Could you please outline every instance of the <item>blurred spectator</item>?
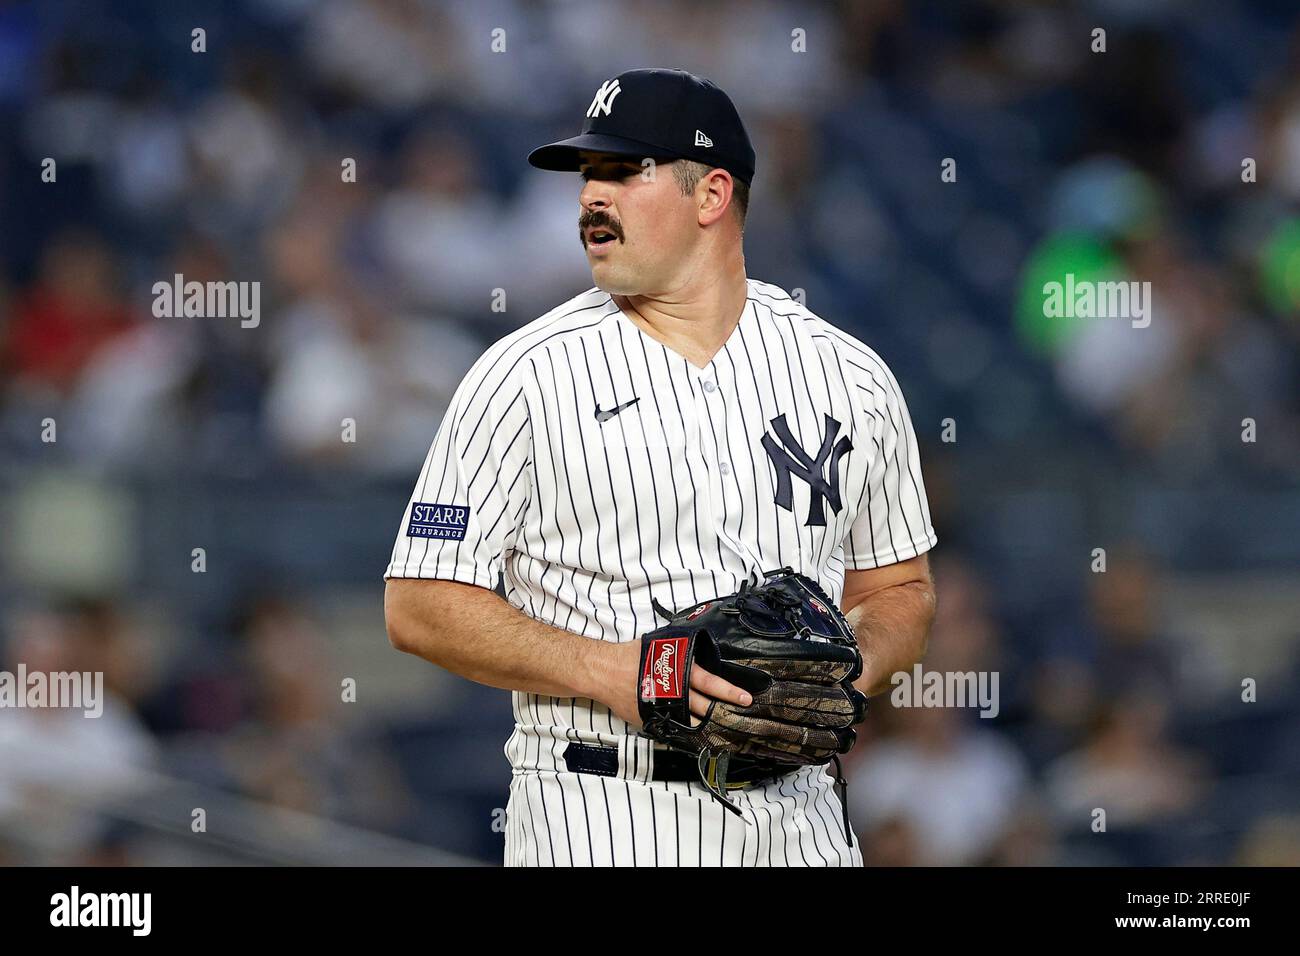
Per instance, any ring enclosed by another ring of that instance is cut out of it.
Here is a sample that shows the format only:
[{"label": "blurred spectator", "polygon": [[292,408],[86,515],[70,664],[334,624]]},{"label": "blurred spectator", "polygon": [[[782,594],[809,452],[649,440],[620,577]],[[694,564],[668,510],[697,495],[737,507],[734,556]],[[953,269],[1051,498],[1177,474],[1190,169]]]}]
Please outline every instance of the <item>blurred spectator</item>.
[{"label": "blurred spectator", "polygon": [[[270,439],[290,459],[318,466],[345,467],[370,474],[404,474],[419,466],[431,444],[441,417],[462,377],[487,344],[454,322],[409,314],[381,301],[346,253],[357,189],[339,183],[337,172],[321,169],[316,189],[303,194],[287,218],[268,236],[268,252],[280,286],[291,298],[275,320],[268,349],[274,367],[266,395],[265,422]],[[356,422],[355,444],[342,441],[344,418]],[[430,211],[427,223],[433,227],[440,219]]]},{"label": "blurred spectator", "polygon": [[1178,699],[1196,668],[1195,653],[1164,632],[1160,606],[1161,580],[1155,562],[1134,547],[1112,549],[1105,573],[1087,573],[1087,614],[1080,622],[1069,621],[1045,643],[1044,654],[1030,667],[1032,727],[1025,734],[1027,744],[1039,760],[1053,759],[1081,745],[1091,732],[1100,701],[1128,693],[1143,693],[1164,699]]},{"label": "blurred spectator", "polygon": [[445,92],[462,72],[457,68],[466,40],[453,31],[445,10],[439,6],[411,0],[329,0],[312,6],[303,33],[303,51],[307,62],[314,66],[326,84],[349,96],[387,109],[414,108],[439,92]]},{"label": "blurred spectator", "polygon": [[1054,762],[1046,771],[1045,783],[1059,825],[1076,831],[1091,825],[1094,808],[1105,810],[1107,827],[1133,826],[1169,818],[1193,806],[1200,793],[1205,767],[1199,758],[1172,745],[1164,736],[1167,716],[1167,705],[1155,694],[1134,690],[1099,706],[1084,746]]},{"label": "blurred spectator", "polygon": [[[435,303],[460,311],[488,311],[495,288],[509,285],[510,264],[516,251],[516,236],[511,232],[501,200],[488,189],[472,143],[452,129],[419,131],[404,144],[399,159],[401,179],[375,210],[375,233],[382,257],[404,291],[425,307]],[[575,195],[574,223],[578,215]]]},{"label": "blurred spectator", "polygon": [[143,68],[124,94],[108,149],[106,174],[109,197],[122,209],[158,226],[162,217],[173,211],[183,198],[193,173],[193,159],[186,139],[184,122],[176,104],[169,102],[161,77],[146,74]]},{"label": "blurred spectator", "polygon": [[[289,457],[316,466],[341,466],[372,474],[404,475],[421,464],[457,384],[484,349],[482,341],[447,321],[412,322],[381,315],[372,304],[357,302],[349,309],[331,309],[324,304],[309,316],[300,314],[292,318],[308,322],[312,331],[294,347],[292,355],[277,367],[267,398],[267,423],[272,437]],[[343,420],[356,422],[356,444],[342,442]]]},{"label": "blurred spectator", "polygon": [[332,667],[330,651],[314,621],[289,599],[267,595],[250,603],[239,637],[247,702],[246,719],[212,744],[222,770],[242,794],[276,805],[315,815],[344,820],[364,820],[372,827],[391,828],[405,809],[406,791],[389,756],[375,740],[358,741],[344,718],[343,677]]},{"label": "blurred spectator", "polygon": [[[262,334],[255,328],[242,328],[239,317],[177,317],[153,318],[117,339],[87,366],[69,409],[77,438],[74,449],[79,457],[118,470],[164,472],[189,466],[204,467],[218,462],[226,469],[237,463],[255,461],[264,369]],[[187,282],[223,282],[231,275],[232,261],[222,244],[192,234],[180,243],[158,280],[170,285],[177,273]],[[228,454],[232,443],[244,451],[239,457]]]},{"label": "blurred spectator", "polygon": [[8,365],[14,377],[12,387],[34,398],[39,395],[67,396],[90,361],[110,343],[133,327],[132,317],[120,294],[114,257],[103,239],[87,231],[67,231],[50,241],[42,254],[37,281],[15,303],[13,320],[8,332]]},{"label": "blurred spectator", "polygon": [[101,673],[104,681],[102,715],[93,718],[80,709],[30,708],[0,709],[0,835],[23,848],[26,860],[67,865],[81,862],[79,854],[90,847],[106,832],[107,822],[96,813],[103,803],[117,801],[147,786],[147,773],[159,761],[159,748],[120,691],[131,691],[149,668],[135,670],[123,654],[114,611],[104,606],[87,605],[59,610],[37,610],[20,615],[12,622],[4,668],[14,674],[21,662],[28,673]]},{"label": "blurred spectator", "polygon": [[871,851],[880,863],[932,865],[973,865],[984,861],[1013,830],[1029,785],[1026,769],[1016,749],[993,730],[967,728],[964,714],[952,707],[920,708],[904,715],[901,736],[875,745],[854,764],[850,786],[851,813],[864,847],[874,847],[878,839],[882,846]]},{"label": "blurred spectator", "polygon": [[1180,684],[1180,658],[1188,651],[1177,648],[1173,640],[1163,632],[1159,611],[1160,580],[1154,562],[1136,553],[1116,550],[1109,554],[1106,572],[1089,575],[1090,609],[1098,640],[1092,667],[1097,682],[1108,694],[1122,693],[1131,688],[1139,688],[1167,700]]},{"label": "blurred spectator", "polygon": [[193,221],[211,234],[235,237],[260,224],[277,212],[279,203],[291,196],[301,167],[303,142],[291,125],[294,113],[282,108],[275,65],[264,56],[243,55],[232,64],[229,84],[218,88],[192,113],[188,127],[196,163],[190,196],[197,209]]}]

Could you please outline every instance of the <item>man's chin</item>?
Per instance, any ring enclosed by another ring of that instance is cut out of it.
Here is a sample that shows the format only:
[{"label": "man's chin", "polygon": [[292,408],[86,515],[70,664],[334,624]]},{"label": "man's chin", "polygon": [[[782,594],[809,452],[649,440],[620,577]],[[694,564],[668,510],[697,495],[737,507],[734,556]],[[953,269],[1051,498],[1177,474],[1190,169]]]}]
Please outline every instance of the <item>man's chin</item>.
[{"label": "man's chin", "polygon": [[602,264],[596,264],[592,270],[593,283],[595,287],[611,295],[635,295],[640,294],[640,283],[636,282],[627,276],[618,274],[612,270],[602,268]]}]

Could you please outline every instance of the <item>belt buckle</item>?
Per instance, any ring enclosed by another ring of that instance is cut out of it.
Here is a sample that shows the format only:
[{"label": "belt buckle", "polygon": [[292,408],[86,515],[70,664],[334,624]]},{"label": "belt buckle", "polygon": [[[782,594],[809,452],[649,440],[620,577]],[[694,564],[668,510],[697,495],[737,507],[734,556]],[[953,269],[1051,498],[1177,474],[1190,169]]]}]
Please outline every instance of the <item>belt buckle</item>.
[{"label": "belt buckle", "polygon": [[[718,757],[714,756],[709,756],[705,764],[706,769],[705,776],[705,781],[708,787],[717,790],[717,778],[716,773]],[[736,781],[728,780],[724,787],[727,791],[744,789],[757,781]]]}]

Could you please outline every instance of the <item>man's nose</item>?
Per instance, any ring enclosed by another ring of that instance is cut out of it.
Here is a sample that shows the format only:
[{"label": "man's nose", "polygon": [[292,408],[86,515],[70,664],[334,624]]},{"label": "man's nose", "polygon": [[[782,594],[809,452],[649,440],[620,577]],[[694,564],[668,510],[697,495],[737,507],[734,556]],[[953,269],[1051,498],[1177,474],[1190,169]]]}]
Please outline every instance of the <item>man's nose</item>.
[{"label": "man's nose", "polygon": [[597,181],[593,180],[585,183],[579,198],[580,204],[584,211],[606,210],[610,204],[608,193],[603,185]]}]

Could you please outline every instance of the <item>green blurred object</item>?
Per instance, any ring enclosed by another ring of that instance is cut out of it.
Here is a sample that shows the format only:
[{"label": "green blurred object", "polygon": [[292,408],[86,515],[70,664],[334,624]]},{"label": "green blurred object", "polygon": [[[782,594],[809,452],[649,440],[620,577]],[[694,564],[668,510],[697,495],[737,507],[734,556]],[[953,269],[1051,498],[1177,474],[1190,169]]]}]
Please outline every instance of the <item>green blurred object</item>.
[{"label": "green blurred object", "polygon": [[31,472],[4,503],[5,534],[0,537],[0,559],[15,581],[35,591],[107,596],[118,593],[130,583],[134,571],[137,547],[137,509],[129,493],[117,484],[64,470],[51,469]]},{"label": "green blurred object", "polygon": [[1067,275],[1073,273],[1076,283],[1083,281],[1101,282],[1116,279],[1122,270],[1120,260],[1105,243],[1091,235],[1083,233],[1062,233],[1045,238],[1027,259],[1022,274],[1021,287],[1016,311],[1015,324],[1024,345],[1031,351],[1051,356],[1059,352],[1086,319],[1050,317],[1046,315],[1044,286],[1052,281],[1065,285]]},{"label": "green blurred object", "polygon": [[1295,317],[1300,316],[1300,219],[1292,219],[1280,224],[1263,246],[1260,265],[1262,290],[1269,304],[1280,312]]}]

